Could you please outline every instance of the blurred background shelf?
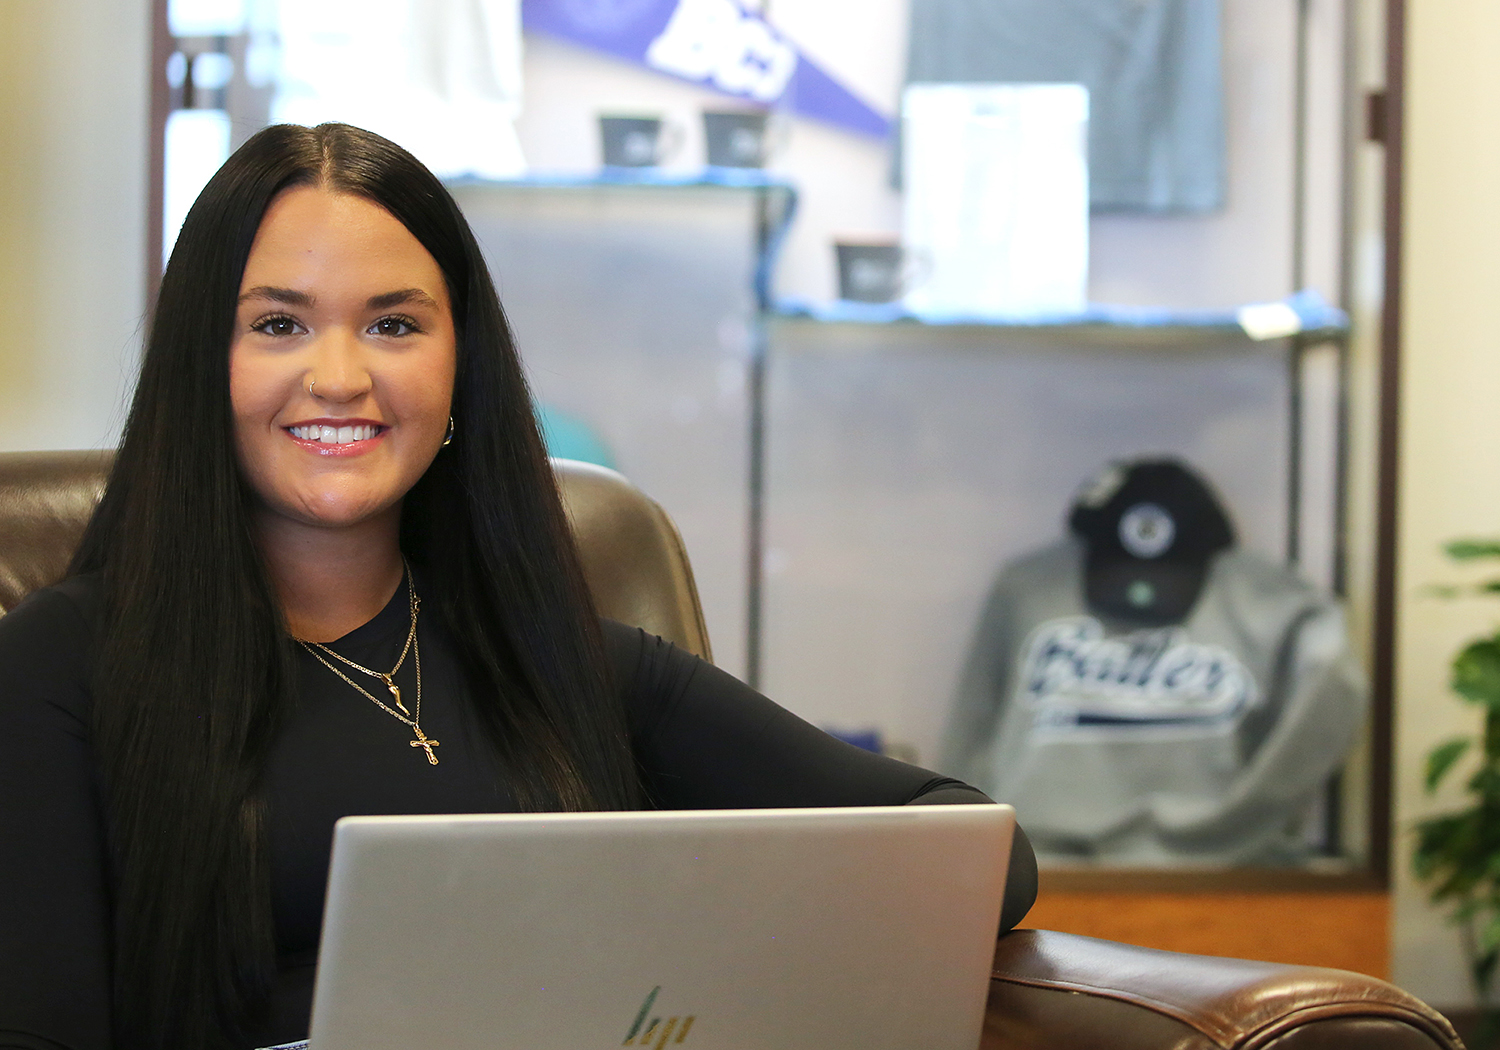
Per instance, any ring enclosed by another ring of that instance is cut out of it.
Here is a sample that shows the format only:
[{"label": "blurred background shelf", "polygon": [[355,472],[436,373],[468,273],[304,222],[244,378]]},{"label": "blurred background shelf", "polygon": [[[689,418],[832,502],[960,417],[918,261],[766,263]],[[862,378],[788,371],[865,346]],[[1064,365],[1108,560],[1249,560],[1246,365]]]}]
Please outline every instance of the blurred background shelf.
[{"label": "blurred background shelf", "polygon": [[764,350],[763,316],[771,259],[796,207],[796,190],[785,180],[757,171],[709,169],[685,175],[607,171],[588,175],[545,175],[513,180],[455,180],[450,187],[474,230],[495,278],[536,396],[554,425],[558,416],[589,432],[607,460],[671,510],[690,550],[718,662],[733,674],[746,675],[752,428],[752,378]]},{"label": "blurred background shelf", "polygon": [[[903,324],[947,328],[960,327],[1001,330],[1009,335],[1031,334],[1067,342],[1114,347],[1134,346],[1193,347],[1224,344],[1227,337],[1237,336],[1250,341],[1274,344],[1277,340],[1294,336],[1306,343],[1344,340],[1349,334],[1349,317],[1313,291],[1303,291],[1279,301],[1220,310],[1101,304],[1091,304],[1081,313],[1016,317],[914,312],[899,302],[881,304],[846,301],[818,302],[791,297],[777,298],[772,309],[777,317],[849,325]],[[1267,316],[1282,323],[1268,334],[1254,325],[1257,318]]]}]

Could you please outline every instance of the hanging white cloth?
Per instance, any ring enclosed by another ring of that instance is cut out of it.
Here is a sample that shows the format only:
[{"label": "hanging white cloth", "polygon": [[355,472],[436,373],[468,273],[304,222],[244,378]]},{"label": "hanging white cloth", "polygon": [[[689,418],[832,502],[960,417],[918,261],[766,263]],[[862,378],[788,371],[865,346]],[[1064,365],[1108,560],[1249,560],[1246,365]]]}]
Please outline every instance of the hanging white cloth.
[{"label": "hanging white cloth", "polygon": [[277,22],[283,50],[273,119],[310,125],[336,119],[380,133],[406,147],[440,176],[513,177],[526,169],[514,126],[522,98],[520,0],[298,0],[281,4]]}]

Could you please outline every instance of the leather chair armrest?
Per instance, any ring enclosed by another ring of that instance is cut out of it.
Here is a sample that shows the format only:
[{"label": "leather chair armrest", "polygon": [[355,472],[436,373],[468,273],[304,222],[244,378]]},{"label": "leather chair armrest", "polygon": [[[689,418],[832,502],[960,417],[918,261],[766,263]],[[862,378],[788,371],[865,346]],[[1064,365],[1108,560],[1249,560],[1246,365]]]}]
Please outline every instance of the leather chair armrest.
[{"label": "leather chair armrest", "polygon": [[0,594],[0,615],[10,610],[32,591],[62,579],[103,489],[113,453],[91,451],[0,453]]},{"label": "leather chair armrest", "polygon": [[1345,1050],[1463,1050],[1454,1029],[1441,1015],[1402,990],[1377,979],[1345,971],[1171,953],[1049,931],[1016,930],[998,939],[981,1050]]}]

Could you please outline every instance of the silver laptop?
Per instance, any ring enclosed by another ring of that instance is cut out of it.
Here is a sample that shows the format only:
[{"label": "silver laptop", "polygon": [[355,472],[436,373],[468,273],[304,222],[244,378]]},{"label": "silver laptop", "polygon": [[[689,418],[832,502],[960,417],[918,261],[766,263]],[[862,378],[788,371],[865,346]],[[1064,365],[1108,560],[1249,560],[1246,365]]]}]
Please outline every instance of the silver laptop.
[{"label": "silver laptop", "polygon": [[978,1045],[1014,820],[1010,807],[981,805],[602,814],[553,814],[345,818],[337,825],[309,1039],[313,1050],[585,1050],[623,1046],[703,1050],[973,1050]]}]

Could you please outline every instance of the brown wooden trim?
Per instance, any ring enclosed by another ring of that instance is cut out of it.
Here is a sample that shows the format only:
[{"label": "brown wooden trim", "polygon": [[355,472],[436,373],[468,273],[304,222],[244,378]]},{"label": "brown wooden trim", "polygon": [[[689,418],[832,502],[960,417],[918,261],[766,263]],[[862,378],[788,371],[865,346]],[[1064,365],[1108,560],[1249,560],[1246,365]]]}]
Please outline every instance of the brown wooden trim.
[{"label": "brown wooden trim", "polygon": [[1380,343],[1375,556],[1372,654],[1372,780],[1370,796],[1370,869],[1389,885],[1392,864],[1391,847],[1394,680],[1397,637],[1396,608],[1399,475],[1401,273],[1402,269],[1402,176],[1404,125],[1404,64],[1405,0],[1386,0],[1386,48],[1387,62],[1383,128],[1385,156],[1384,185],[1384,279]]},{"label": "brown wooden trim", "polygon": [[[1060,891],[1043,883],[1043,892],[1022,923],[1023,927],[1118,942],[1114,947],[1099,945],[1099,950],[1134,951],[1141,949],[1254,960],[1285,965],[1331,967],[1389,980],[1391,898],[1385,891],[1172,893],[1134,891],[1087,893]],[[1138,955],[1137,962],[1149,965],[1149,960]],[[1015,966],[1002,967],[1013,974]]]},{"label": "brown wooden trim", "polygon": [[1386,134],[1386,109],[1387,97],[1384,91],[1373,91],[1365,94],[1365,137],[1369,142],[1384,143]]},{"label": "brown wooden trim", "polygon": [[171,105],[171,92],[166,75],[167,62],[174,48],[168,21],[168,0],[151,0],[151,66],[149,72],[150,122],[148,138],[148,185],[146,253],[147,301],[148,318],[153,314],[161,277],[164,230],[164,191],[165,131]]},{"label": "brown wooden trim", "polygon": [[1323,871],[1295,868],[1246,868],[1226,869],[1123,869],[1091,870],[1043,868],[1038,875],[1044,892],[1088,893],[1159,893],[1182,894],[1266,893],[1341,893],[1385,890],[1385,877],[1370,870]]}]

